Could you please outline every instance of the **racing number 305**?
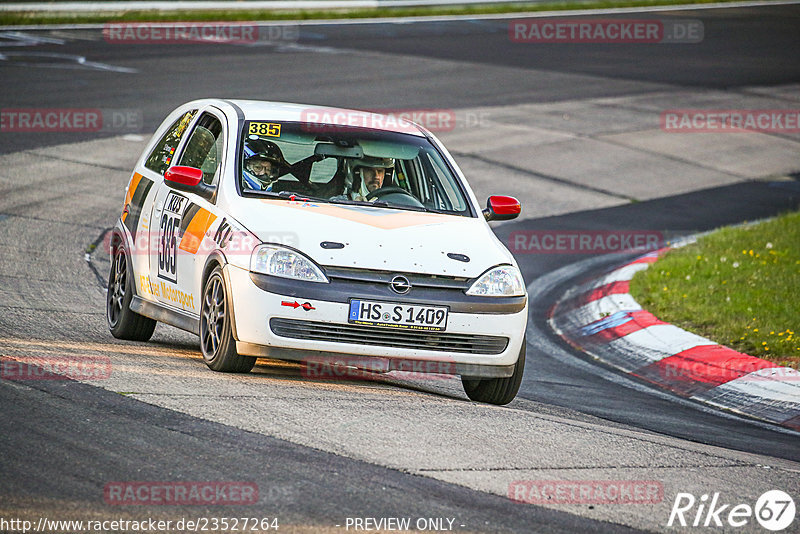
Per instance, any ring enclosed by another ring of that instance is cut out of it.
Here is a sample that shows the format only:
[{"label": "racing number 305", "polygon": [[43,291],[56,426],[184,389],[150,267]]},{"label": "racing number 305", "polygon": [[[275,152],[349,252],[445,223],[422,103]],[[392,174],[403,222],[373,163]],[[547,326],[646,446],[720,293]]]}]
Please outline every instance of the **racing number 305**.
[{"label": "racing number 305", "polygon": [[160,228],[160,235],[161,233],[159,252],[159,275],[170,279],[174,282],[177,274],[176,263],[176,242],[175,233],[176,227],[180,222],[180,218],[166,213],[162,216]]},{"label": "racing number 305", "polygon": [[177,283],[177,250],[178,238],[177,234],[180,226],[181,218],[185,197],[173,193],[169,193],[164,204],[164,210],[160,221],[159,232],[158,263],[158,277]]}]

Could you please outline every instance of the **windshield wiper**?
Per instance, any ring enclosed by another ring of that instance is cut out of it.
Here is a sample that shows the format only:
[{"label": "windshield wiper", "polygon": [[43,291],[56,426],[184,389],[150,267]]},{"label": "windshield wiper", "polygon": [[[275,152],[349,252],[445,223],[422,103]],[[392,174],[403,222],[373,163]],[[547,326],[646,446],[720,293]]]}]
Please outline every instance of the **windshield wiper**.
[{"label": "windshield wiper", "polygon": [[410,210],[415,211],[430,213],[443,214],[451,215],[454,213],[449,211],[441,210],[434,208],[430,208],[423,206],[402,206],[402,208]]},{"label": "windshield wiper", "polygon": [[390,204],[384,201],[375,201],[355,200],[339,198],[334,197],[326,201],[333,204],[351,205],[356,206],[372,207],[391,208],[402,208],[405,207],[400,205],[394,204]]},{"label": "windshield wiper", "polygon": [[247,191],[243,191],[243,195],[252,194],[256,196],[260,196],[274,198],[278,198],[301,202],[306,201],[329,203],[329,200],[324,198],[315,197],[291,191],[285,191],[277,192],[267,191],[249,190]]},{"label": "windshield wiper", "polygon": [[388,204],[382,201],[378,202],[374,202],[361,200],[355,200],[344,198],[331,197],[328,202],[335,204],[353,205],[364,206],[373,206],[377,205],[381,207],[387,206]]},{"label": "windshield wiper", "polygon": [[338,204],[362,206],[370,206],[393,209],[444,214],[452,214],[452,212],[427,207],[390,203],[383,201],[361,201],[346,199],[330,199],[329,202],[333,204]]},{"label": "windshield wiper", "polygon": [[444,210],[433,208],[424,207],[422,208],[425,212],[441,214],[453,215],[454,213],[451,211]]},{"label": "windshield wiper", "polygon": [[250,190],[242,193],[273,198],[278,198],[302,202],[314,202],[327,203],[341,205],[346,205],[387,208],[391,209],[442,214],[452,214],[452,212],[422,206],[418,206],[390,203],[383,201],[366,201],[332,197],[328,199],[324,198],[310,196],[290,191],[275,192]]}]

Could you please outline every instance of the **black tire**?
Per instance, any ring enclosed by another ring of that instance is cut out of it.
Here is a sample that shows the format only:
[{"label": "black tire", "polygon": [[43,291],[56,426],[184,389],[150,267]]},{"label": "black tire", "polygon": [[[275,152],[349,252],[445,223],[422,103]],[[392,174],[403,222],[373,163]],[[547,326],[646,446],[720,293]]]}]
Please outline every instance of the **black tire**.
[{"label": "black tire", "polygon": [[516,366],[512,376],[505,378],[478,378],[462,377],[462,384],[465,392],[471,400],[478,402],[500,405],[505,405],[511,402],[516,396],[520,386],[525,366],[526,344],[525,337],[523,341]]},{"label": "black tire", "polygon": [[134,312],[129,308],[133,295],[133,285],[131,272],[124,247],[120,244],[114,251],[112,256],[111,269],[108,280],[106,315],[108,325],[113,336],[120,339],[140,341],[146,341],[150,339],[158,322]]},{"label": "black tire", "polygon": [[200,318],[200,341],[203,357],[208,367],[215,371],[245,373],[249,372],[256,363],[256,357],[241,356],[236,351],[236,347],[232,332],[229,299],[226,293],[222,269],[218,265],[209,276],[203,288]]}]

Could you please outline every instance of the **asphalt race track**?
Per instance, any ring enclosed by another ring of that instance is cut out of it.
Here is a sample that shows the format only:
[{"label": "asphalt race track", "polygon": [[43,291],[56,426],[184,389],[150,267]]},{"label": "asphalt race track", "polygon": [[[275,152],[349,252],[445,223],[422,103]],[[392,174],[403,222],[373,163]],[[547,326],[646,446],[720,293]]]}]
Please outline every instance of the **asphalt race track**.
[{"label": "asphalt race track", "polygon": [[[468,402],[458,380],[389,377],[341,382],[306,379],[298,366],[261,360],[250,375],[220,375],[204,367],[196,338],[160,324],[150,343],[119,342],[108,333],[103,312],[108,261],[102,240],[118,215],[131,168],[152,131],[178,103],[209,96],[289,101],[368,109],[445,111],[457,124],[438,133],[464,170],[480,200],[493,193],[514,194],[523,201],[523,217],[494,227],[506,244],[513,233],[534,230],[657,231],[670,238],[766,217],[800,207],[800,133],[666,134],[658,126],[663,109],[797,109],[800,98],[800,6],[786,5],[619,15],[614,17],[703,21],[704,40],[693,44],[531,44],[511,42],[506,19],[306,25],[296,40],[250,44],[119,45],[104,41],[98,29],[0,30],[0,108],[7,109],[98,109],[118,111],[123,123],[100,132],[0,132],[0,356],[66,355],[107,359],[113,371],[106,380],[85,381],[0,379],[0,518],[59,519],[277,517],[284,531],[345,531],[348,518],[449,518],[458,532],[585,532],[664,531],[676,493],[720,494],[725,503],[754,503],[763,492],[776,488],[800,497],[800,447],[797,433],[684,401],[588,360],[561,342],[546,326],[546,311],[566,288],[624,258],[619,255],[516,252],[526,280],[538,297],[531,305],[526,373],[518,398],[502,409]],[[664,489],[661,503],[624,505],[537,505],[512,502],[506,495],[514,480],[658,480]],[[103,498],[106,485],[126,481],[245,481],[258,487],[258,502],[243,505],[118,506]],[[763,532],[753,519],[741,532]]]}]

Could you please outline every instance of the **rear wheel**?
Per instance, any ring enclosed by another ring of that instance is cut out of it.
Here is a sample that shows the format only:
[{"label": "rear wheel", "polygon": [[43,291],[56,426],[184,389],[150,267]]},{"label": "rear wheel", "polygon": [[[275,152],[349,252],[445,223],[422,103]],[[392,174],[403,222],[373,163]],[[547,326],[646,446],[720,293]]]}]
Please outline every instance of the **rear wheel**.
[{"label": "rear wheel", "polygon": [[472,401],[501,405],[509,404],[515,397],[519,389],[524,371],[526,350],[526,342],[524,337],[515,369],[511,377],[501,378],[476,378],[462,377],[462,384],[466,394]]},{"label": "rear wheel", "polygon": [[133,296],[132,281],[133,275],[129,269],[124,247],[120,245],[115,250],[112,258],[111,269],[108,280],[107,299],[107,321],[111,332],[114,337],[121,339],[140,341],[148,341],[153,334],[157,321],[136,313],[129,309],[130,303]]},{"label": "rear wheel", "polygon": [[218,265],[209,276],[204,286],[200,320],[200,332],[201,348],[204,359],[209,368],[216,371],[225,372],[237,372],[246,373],[252,369],[256,361],[256,357],[241,356],[236,351],[235,341],[232,333],[230,303],[226,293],[222,270]]}]

